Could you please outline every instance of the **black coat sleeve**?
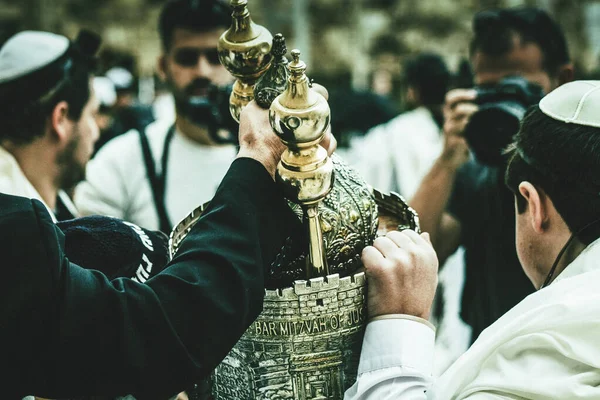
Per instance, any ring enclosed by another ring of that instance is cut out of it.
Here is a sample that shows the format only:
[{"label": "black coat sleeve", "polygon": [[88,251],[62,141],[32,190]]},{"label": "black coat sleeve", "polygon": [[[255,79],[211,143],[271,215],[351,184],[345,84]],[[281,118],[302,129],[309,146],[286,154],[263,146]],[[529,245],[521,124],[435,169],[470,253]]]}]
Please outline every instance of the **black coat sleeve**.
[{"label": "black coat sleeve", "polygon": [[[151,398],[164,399],[211,372],[224,357],[261,310],[264,291],[264,272],[292,230],[300,229],[298,219],[290,210],[272,179],[258,162],[248,159],[238,159],[233,164],[204,215],[194,227],[167,268],[144,284],[139,284],[129,279],[108,280],[100,272],[83,269],[69,262],[62,252],[58,229],[46,235],[49,258],[53,263],[55,285],[53,303],[49,309],[56,310],[55,319],[45,331],[47,351],[34,361],[31,393],[46,397],[65,397],[87,395],[118,395],[130,393],[144,399]],[[39,214],[45,214],[45,210],[39,209]]]}]

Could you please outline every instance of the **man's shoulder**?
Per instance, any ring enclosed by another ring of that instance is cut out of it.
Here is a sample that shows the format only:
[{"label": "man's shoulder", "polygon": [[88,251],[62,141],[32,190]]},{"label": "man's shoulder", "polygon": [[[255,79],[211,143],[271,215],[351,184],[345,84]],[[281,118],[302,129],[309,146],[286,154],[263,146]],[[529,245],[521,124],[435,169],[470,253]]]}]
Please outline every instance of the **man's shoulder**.
[{"label": "man's shoulder", "polygon": [[402,138],[408,139],[418,137],[429,136],[433,135],[437,137],[440,133],[440,129],[435,122],[430,112],[425,107],[419,107],[419,108],[409,111],[404,112],[394,118],[381,126],[387,133],[394,136],[394,138]]},{"label": "man's shoulder", "polygon": [[424,107],[420,107],[407,111],[400,114],[396,117],[388,122],[387,124],[409,124],[418,123],[421,125],[429,125],[437,128],[438,132],[439,131],[430,111]]},{"label": "man's shoulder", "polygon": [[[0,245],[4,254],[3,261],[13,261],[19,264],[23,261],[27,260],[36,255],[42,257],[45,253],[42,248],[45,244],[45,237],[41,238],[46,232],[55,236],[54,224],[48,212],[43,204],[37,200],[0,193]],[[42,264],[44,260],[39,260]],[[33,251],[37,249],[41,251]]]},{"label": "man's shoulder", "polygon": [[6,218],[17,215],[22,215],[31,214],[33,211],[33,207],[32,200],[24,197],[10,195],[4,193],[0,193],[0,221]]},{"label": "man's shoulder", "polygon": [[[92,161],[96,159],[115,158],[122,161],[126,161],[130,157],[123,157],[124,154],[131,156],[133,151],[140,151],[141,144],[140,139],[140,131],[133,129],[125,133],[114,138],[104,145]],[[170,121],[163,120],[153,122],[147,126],[144,132],[147,138],[153,153],[160,150],[159,148],[163,145],[164,139],[169,129],[174,124]]]}]

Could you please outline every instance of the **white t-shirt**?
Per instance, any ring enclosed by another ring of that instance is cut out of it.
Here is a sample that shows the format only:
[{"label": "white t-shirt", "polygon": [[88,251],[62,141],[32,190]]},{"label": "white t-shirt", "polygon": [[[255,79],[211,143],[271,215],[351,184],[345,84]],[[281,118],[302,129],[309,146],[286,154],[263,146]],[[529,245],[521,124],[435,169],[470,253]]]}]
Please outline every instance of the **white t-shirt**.
[{"label": "white t-shirt", "polygon": [[[75,202],[82,215],[100,214],[120,218],[148,229],[159,230],[159,222],[145,165],[138,131],[130,131],[108,142],[88,164],[85,181],[78,185],[75,194]],[[232,145],[221,145],[211,146],[201,145],[189,139],[176,130],[169,148],[166,178],[165,197],[166,208],[171,224],[175,225],[196,207],[212,199],[213,195],[236,155],[236,147]],[[161,161],[166,135],[173,122],[168,120],[160,120],[148,125],[146,132],[157,171],[161,170]]]},{"label": "white t-shirt", "polygon": [[433,118],[430,111],[424,107],[420,107],[414,110],[404,113],[386,123],[373,128],[363,137],[359,137],[352,141],[348,156],[348,161],[360,173],[367,183],[381,191],[386,192],[394,191],[409,199],[413,196],[421,181],[442,151],[444,140],[443,134]]}]

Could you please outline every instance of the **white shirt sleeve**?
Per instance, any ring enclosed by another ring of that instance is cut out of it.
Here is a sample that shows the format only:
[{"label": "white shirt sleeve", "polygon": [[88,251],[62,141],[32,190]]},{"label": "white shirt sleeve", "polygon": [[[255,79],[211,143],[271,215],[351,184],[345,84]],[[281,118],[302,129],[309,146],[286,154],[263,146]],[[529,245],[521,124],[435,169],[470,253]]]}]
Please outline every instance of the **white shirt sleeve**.
[{"label": "white shirt sleeve", "polygon": [[[77,186],[75,191],[74,200],[76,206],[82,216],[95,215],[103,215],[128,220],[130,219],[129,210],[131,203],[129,190],[138,190],[134,187],[147,178],[143,175],[145,171],[139,144],[138,133],[134,131],[130,131],[119,136],[106,143],[88,164],[86,170],[86,179]],[[139,221],[129,221],[137,223]]]},{"label": "white shirt sleeve", "polygon": [[378,400],[427,399],[427,391],[432,383],[432,375],[435,334],[433,329],[422,323],[407,319],[385,319],[371,322],[367,325],[362,348],[357,381],[345,394],[344,400]]}]

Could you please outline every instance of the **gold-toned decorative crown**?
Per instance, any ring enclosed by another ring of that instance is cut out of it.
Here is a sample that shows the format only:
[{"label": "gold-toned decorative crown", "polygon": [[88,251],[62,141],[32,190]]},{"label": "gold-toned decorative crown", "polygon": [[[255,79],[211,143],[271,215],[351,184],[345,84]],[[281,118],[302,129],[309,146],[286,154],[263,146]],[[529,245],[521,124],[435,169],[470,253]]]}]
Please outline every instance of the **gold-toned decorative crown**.
[{"label": "gold-toned decorative crown", "polygon": [[[341,400],[344,392],[355,380],[366,319],[366,279],[360,257],[363,249],[375,240],[376,236],[398,229],[420,230],[417,215],[398,194],[383,194],[373,189],[351,168],[335,155],[330,157],[319,144],[329,130],[330,110],[325,98],[314,89],[305,73],[307,66],[300,58],[300,50],[293,50],[291,63],[285,59],[285,43],[282,35],[276,35],[274,41],[266,29],[253,23],[247,8],[247,0],[230,0],[234,10],[232,27],[224,33],[219,44],[220,61],[237,79],[230,102],[230,110],[236,119],[244,106],[254,98],[261,107],[269,109],[269,120],[273,130],[287,147],[277,168],[276,180],[283,188],[290,207],[303,222],[306,230],[287,238],[264,278],[266,288],[262,312],[215,371],[210,382],[214,400],[267,399],[294,400]],[[176,252],[180,244],[204,211],[203,206],[195,210],[173,229],[170,239],[171,255]]]},{"label": "gold-toned decorative crown", "polygon": [[[327,260],[331,274],[337,273],[341,276],[351,275],[362,267],[360,256],[364,247],[372,244],[376,236],[390,230],[414,229],[419,231],[419,222],[416,214],[398,194],[383,194],[369,187],[361,177],[339,157],[335,155],[332,158],[336,178],[332,190],[319,206],[319,212]],[[292,285],[294,281],[305,279],[305,266],[307,254],[305,243],[297,243],[290,237],[273,262],[266,278],[266,287],[270,289],[284,288]],[[201,216],[208,202],[192,212],[175,227],[170,236],[170,251],[173,256],[182,241]],[[303,215],[301,207],[292,202],[287,202],[300,219]]]}]

